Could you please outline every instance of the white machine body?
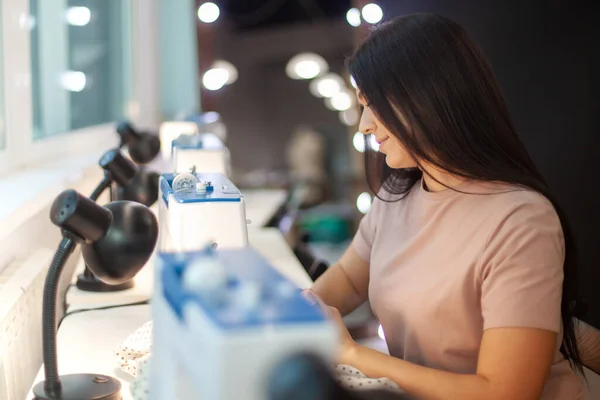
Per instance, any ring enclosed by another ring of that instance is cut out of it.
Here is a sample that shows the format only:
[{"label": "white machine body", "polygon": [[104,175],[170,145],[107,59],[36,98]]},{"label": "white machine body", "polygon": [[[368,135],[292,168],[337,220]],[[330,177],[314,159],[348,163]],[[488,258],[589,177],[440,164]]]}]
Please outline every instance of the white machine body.
[{"label": "white machine body", "polygon": [[248,243],[247,225],[244,199],[237,187],[222,174],[199,173],[194,175],[184,174],[194,178],[198,183],[198,187],[203,186],[201,190],[193,188],[188,191],[183,191],[174,186],[175,179],[181,174],[172,173],[161,175],[159,187],[159,209],[158,213],[159,225],[159,236],[158,251],[177,251],[181,252],[198,250],[204,248],[208,243],[212,243],[221,249],[230,249],[246,247]]},{"label": "white machine body", "polygon": [[306,300],[297,286],[277,272],[271,265],[250,247],[236,250],[207,250],[190,253],[159,253],[157,260],[159,275],[152,303],[154,324],[153,341],[153,355],[150,364],[150,400],[172,400],[196,399],[229,400],[233,399],[266,400],[269,380],[277,379],[277,365],[289,357],[302,353],[311,353],[321,357],[326,362],[333,364],[338,341],[337,327],[326,318],[319,306]]},{"label": "white machine body", "polygon": [[198,172],[217,173],[226,175],[230,175],[230,154],[228,149],[218,137],[211,133],[203,133],[192,135],[182,135],[172,141],[172,161],[175,172],[188,172],[194,167]]},{"label": "white machine body", "polygon": [[166,121],[161,124],[159,130],[159,136],[161,144],[161,151],[163,159],[167,160],[171,160],[172,142],[181,135],[199,134],[199,127],[196,122],[188,121]]}]

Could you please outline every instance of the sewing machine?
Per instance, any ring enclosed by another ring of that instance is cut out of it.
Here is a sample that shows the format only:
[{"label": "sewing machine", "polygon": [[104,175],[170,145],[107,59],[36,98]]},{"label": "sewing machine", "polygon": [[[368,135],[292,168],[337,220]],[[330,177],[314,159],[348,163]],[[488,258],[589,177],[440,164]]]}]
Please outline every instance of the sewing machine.
[{"label": "sewing machine", "polygon": [[230,174],[230,156],[229,151],[223,143],[215,134],[208,133],[197,134],[181,135],[172,141],[172,157],[173,167],[175,172],[182,172],[189,171],[193,166],[198,171],[212,173]]},{"label": "sewing machine", "polygon": [[243,399],[248,400],[266,400],[269,380],[278,379],[276,367],[281,361],[296,354],[314,353],[328,363],[333,363],[337,345],[338,332],[334,324],[326,319],[320,306],[307,302],[296,285],[282,276],[251,247],[234,250],[213,250],[209,248],[198,252],[178,253],[159,253],[157,259],[158,279],[152,302],[153,324],[153,354],[150,364],[150,400],[174,399],[179,400],[195,398],[217,400]]},{"label": "sewing machine", "polygon": [[207,113],[188,115],[183,120],[169,121],[165,121],[160,125],[159,134],[161,145],[161,152],[164,160],[171,160],[172,154],[172,145],[173,141],[182,135],[210,134],[216,136],[223,144],[226,140],[227,134],[227,130],[218,113],[214,112],[207,112]]},{"label": "sewing machine", "polygon": [[197,123],[192,121],[166,121],[161,124],[159,130],[159,137],[161,144],[161,151],[163,159],[167,160],[171,160],[172,150],[172,142],[181,135],[187,134],[187,135],[199,133],[199,127]]},{"label": "sewing machine", "polygon": [[159,234],[158,251],[193,251],[198,250],[211,243],[222,249],[240,248],[247,246],[248,240],[244,198],[237,187],[222,174],[200,173],[171,173],[161,175],[159,186],[159,209],[158,213],[159,225]]}]

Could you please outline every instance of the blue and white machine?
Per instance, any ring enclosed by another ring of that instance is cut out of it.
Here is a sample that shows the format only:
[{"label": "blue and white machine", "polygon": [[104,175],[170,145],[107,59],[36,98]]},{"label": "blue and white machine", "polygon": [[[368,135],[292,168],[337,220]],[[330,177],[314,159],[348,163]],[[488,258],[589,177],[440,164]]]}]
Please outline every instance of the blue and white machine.
[{"label": "blue and white machine", "polygon": [[174,172],[186,172],[194,168],[198,171],[209,173],[220,173],[226,175],[230,175],[230,155],[229,151],[222,141],[216,135],[209,133],[203,133],[201,134],[181,135],[172,141],[172,160]]},{"label": "blue and white machine", "polygon": [[161,152],[164,160],[171,160],[172,152],[172,142],[181,135],[199,134],[199,127],[197,123],[192,121],[166,121],[160,124],[159,135],[161,143]]},{"label": "blue and white machine", "polygon": [[154,400],[174,399],[251,400],[266,400],[267,380],[277,374],[273,367],[286,358],[298,353],[310,352],[333,364],[338,340],[337,327],[327,319],[319,306],[308,302],[302,295],[299,288],[280,274],[255,251],[249,247],[238,250],[211,250],[183,253],[159,253],[158,260],[159,279],[152,302],[154,325],[153,340],[153,357],[150,364],[150,398]]},{"label": "blue and white machine", "polygon": [[161,175],[159,187],[159,236],[158,251],[194,251],[202,249],[209,243],[215,244],[220,249],[242,248],[248,245],[248,237],[244,198],[237,187],[222,174],[198,173],[172,173]]}]

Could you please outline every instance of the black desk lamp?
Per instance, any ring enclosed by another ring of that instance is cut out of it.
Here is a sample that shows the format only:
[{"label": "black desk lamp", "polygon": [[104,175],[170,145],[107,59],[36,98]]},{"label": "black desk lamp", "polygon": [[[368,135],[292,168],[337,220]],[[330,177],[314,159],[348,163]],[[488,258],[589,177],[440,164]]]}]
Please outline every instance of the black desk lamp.
[{"label": "black desk lamp", "polygon": [[56,314],[58,299],[58,284],[63,267],[77,244],[81,244],[83,256],[88,266],[94,274],[107,283],[114,285],[132,279],[147,262],[151,256],[157,241],[158,233],[158,223],[153,213],[146,207],[138,203],[125,201],[112,202],[103,207],[73,190],[66,190],[55,199],[50,212],[50,220],[60,228],[63,237],[51,263],[45,282],[43,297],[43,330],[42,337],[45,380],[35,385],[33,389],[34,399],[45,400],[120,400],[121,383],[116,379],[109,376],[93,374],[74,374],[59,376],[57,364],[57,321]]},{"label": "black desk lamp", "polygon": [[146,164],[152,161],[159,153],[161,145],[158,136],[145,132],[137,131],[129,122],[121,122],[117,127],[117,132],[119,135],[121,140],[119,148],[127,147],[130,156],[133,161],[138,164]]},{"label": "black desk lamp", "polygon": [[[112,188],[114,182],[116,184],[115,193],[115,200],[121,200],[134,201],[149,207],[155,202],[158,196],[158,182],[159,178],[158,174],[139,171],[138,167],[130,160],[125,157],[118,149],[108,150],[101,158],[99,164],[104,170],[104,176],[102,180],[94,190],[90,196],[90,200],[96,201],[99,197],[106,189],[110,189],[112,201],[113,188]],[[86,265],[83,273],[78,276],[76,285],[80,290],[96,292],[108,292],[125,290],[131,288],[134,284],[133,280],[124,281],[114,285],[108,284],[97,278]]]},{"label": "black desk lamp", "polygon": [[272,370],[272,374],[267,379],[267,400],[302,400],[306,399],[317,400],[411,400],[408,395],[381,389],[370,389],[352,392],[343,389],[335,380],[326,364],[317,356],[310,354],[298,354],[284,360],[276,365]]}]

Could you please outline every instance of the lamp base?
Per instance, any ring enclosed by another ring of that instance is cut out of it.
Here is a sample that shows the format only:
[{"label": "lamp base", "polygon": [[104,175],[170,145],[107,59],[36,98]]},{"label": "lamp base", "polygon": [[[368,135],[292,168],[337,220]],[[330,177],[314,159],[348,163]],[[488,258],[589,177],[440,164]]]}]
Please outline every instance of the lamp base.
[{"label": "lamp base", "polygon": [[44,381],[38,383],[33,387],[34,400],[121,400],[121,382],[115,378],[109,376],[96,374],[70,374],[60,376],[62,386],[59,394],[55,394],[47,393],[44,387]]},{"label": "lamp base", "polygon": [[103,282],[91,273],[90,275],[84,274],[79,274],[77,280],[76,285],[79,289],[83,291],[96,292],[110,292],[121,291],[129,289],[133,287],[134,283],[133,279],[118,285],[109,285]]}]

